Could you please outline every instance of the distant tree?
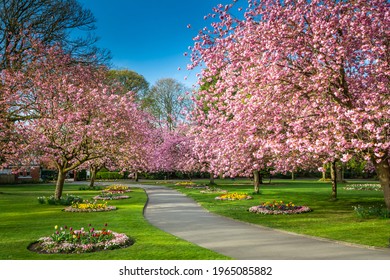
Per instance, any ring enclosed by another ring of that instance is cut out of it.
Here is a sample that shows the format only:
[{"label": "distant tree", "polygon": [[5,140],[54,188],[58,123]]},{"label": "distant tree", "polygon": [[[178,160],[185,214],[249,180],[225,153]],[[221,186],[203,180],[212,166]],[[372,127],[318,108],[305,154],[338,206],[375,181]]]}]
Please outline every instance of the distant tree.
[{"label": "distant tree", "polygon": [[128,70],[109,70],[107,74],[108,79],[109,83],[113,83],[115,86],[119,86],[120,90],[119,94],[125,94],[131,91],[135,93],[138,100],[143,99],[149,89],[149,84],[143,76],[134,71]]},{"label": "distant tree", "polygon": [[[74,0],[2,0],[0,6],[0,68],[5,69],[22,63],[27,59],[25,50],[31,47],[31,38],[38,39],[44,44],[60,44],[65,51],[74,57],[78,57],[82,60],[97,63],[107,63],[109,58],[109,53],[104,50],[99,50],[95,45],[97,39],[91,32],[95,27],[95,19],[90,10],[83,8],[81,4]],[[86,33],[86,37],[81,35]],[[12,60],[14,65],[10,65]],[[13,60],[9,59],[13,56]]]},{"label": "distant tree", "polygon": [[171,78],[159,79],[148,93],[143,103],[144,108],[157,118],[160,126],[165,127],[172,131],[176,128],[179,122],[184,120],[186,114],[185,112],[191,104],[191,100],[187,94],[188,90],[185,85]]}]

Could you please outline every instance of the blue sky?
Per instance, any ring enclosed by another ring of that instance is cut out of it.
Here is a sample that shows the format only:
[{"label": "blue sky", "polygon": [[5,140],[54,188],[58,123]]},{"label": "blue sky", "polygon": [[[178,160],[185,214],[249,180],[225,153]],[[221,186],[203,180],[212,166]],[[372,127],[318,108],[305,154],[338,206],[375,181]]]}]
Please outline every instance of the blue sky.
[{"label": "blue sky", "polygon": [[[189,71],[185,69],[191,58],[183,55],[193,43],[192,38],[205,26],[210,25],[204,20],[204,16],[211,12],[213,7],[219,4],[228,4],[233,0],[191,0],[187,1],[171,0],[91,0],[78,0],[82,5],[93,13],[97,21],[95,34],[100,38],[97,46],[111,50],[113,58],[111,62],[115,69],[130,69],[144,76],[152,86],[159,78],[173,78],[189,86],[193,85],[196,81],[196,71]],[[189,23],[191,28],[186,28]]]}]

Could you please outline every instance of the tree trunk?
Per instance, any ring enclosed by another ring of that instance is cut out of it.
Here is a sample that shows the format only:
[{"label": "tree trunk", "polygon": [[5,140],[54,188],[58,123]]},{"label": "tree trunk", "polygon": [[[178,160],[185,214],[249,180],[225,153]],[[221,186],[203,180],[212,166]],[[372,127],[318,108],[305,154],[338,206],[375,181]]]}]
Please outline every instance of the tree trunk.
[{"label": "tree trunk", "polygon": [[384,194],[384,198],[387,209],[389,209],[390,211],[390,165],[388,160],[386,158],[379,163],[377,163],[374,159],[373,163],[374,162],[381,186]]},{"label": "tree trunk", "polygon": [[214,177],[212,173],[210,173],[210,180],[209,184],[211,185],[215,185],[215,182]]},{"label": "tree trunk", "polygon": [[339,163],[341,162],[337,163],[336,164],[336,179],[338,183],[342,183],[343,182],[343,178],[342,165]]},{"label": "tree trunk", "polygon": [[337,170],[336,161],[333,161],[331,164],[331,173],[332,189],[332,193],[331,198],[332,200],[336,200],[337,198]]},{"label": "tree trunk", "polygon": [[326,181],[326,173],[327,167],[325,163],[323,166],[322,177],[322,181]]},{"label": "tree trunk", "polygon": [[90,169],[91,175],[89,188],[93,189],[94,187],[95,179],[96,181],[97,167],[95,166],[91,166]]},{"label": "tree trunk", "polygon": [[341,179],[344,184],[346,182],[345,177],[345,173],[346,163],[343,162],[341,168]]},{"label": "tree trunk", "polygon": [[139,181],[138,174],[137,170],[134,174],[134,181],[137,182]]},{"label": "tree trunk", "polygon": [[66,172],[62,170],[58,170],[58,176],[56,185],[55,194],[54,195],[56,200],[59,200],[61,198],[63,190],[64,184],[66,177]]},{"label": "tree trunk", "polygon": [[260,172],[258,171],[253,171],[254,179],[254,193],[259,194],[260,190],[261,178]]},{"label": "tree trunk", "polygon": [[295,174],[294,171],[291,171],[291,178],[294,182],[295,178]]}]

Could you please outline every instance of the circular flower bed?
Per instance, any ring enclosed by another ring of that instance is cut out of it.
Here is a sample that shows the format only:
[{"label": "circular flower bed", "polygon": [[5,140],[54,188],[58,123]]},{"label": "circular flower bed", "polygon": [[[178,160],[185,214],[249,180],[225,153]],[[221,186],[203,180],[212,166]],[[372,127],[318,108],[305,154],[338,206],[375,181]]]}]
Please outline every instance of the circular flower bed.
[{"label": "circular flower bed", "polygon": [[104,250],[110,250],[127,247],[133,244],[133,240],[124,234],[111,231],[104,228],[101,230],[96,230],[89,225],[88,229],[81,228],[80,230],[74,230],[70,227],[69,229],[66,227],[58,229],[58,226],[55,226],[55,232],[51,235],[46,237],[42,237],[28,247],[29,250],[40,253],[54,254],[55,253],[82,253],[99,251]]},{"label": "circular flower bed", "polygon": [[272,215],[285,214],[297,214],[309,212],[313,211],[308,207],[306,206],[298,206],[292,203],[293,202],[287,203],[282,202],[284,201],[275,201],[273,202],[267,202],[261,204],[261,205],[249,207],[249,212],[260,214]]},{"label": "circular flower bed", "polygon": [[99,195],[94,197],[95,200],[114,200],[127,199],[130,197],[125,195],[124,195],[108,193],[103,193]]},{"label": "circular flower bed", "polygon": [[118,193],[123,194],[121,193],[131,192],[130,187],[122,185],[116,184],[115,185],[111,185],[106,187],[106,188],[101,191],[104,193],[112,193],[110,194]]},{"label": "circular flower bed", "polygon": [[253,198],[247,194],[241,193],[243,194],[237,193],[229,193],[218,196],[214,199],[219,200],[248,200]]},{"label": "circular flower bed", "polygon": [[85,203],[74,203],[70,206],[64,209],[65,212],[100,212],[116,210],[116,207],[114,206],[109,206],[108,207],[107,202],[103,203],[97,203],[95,200],[93,203],[89,203],[87,200]]},{"label": "circular flower bed", "polygon": [[178,182],[174,184],[177,186],[192,186],[196,185],[196,183],[188,181],[184,181],[182,182]]}]

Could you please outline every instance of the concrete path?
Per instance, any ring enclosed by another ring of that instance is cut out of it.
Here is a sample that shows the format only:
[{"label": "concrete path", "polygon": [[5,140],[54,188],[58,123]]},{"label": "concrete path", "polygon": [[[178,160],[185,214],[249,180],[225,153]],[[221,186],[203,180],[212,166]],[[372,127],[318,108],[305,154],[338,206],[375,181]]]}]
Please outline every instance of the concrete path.
[{"label": "concrete path", "polygon": [[156,186],[136,185],[145,189],[149,198],[145,211],[145,217],[151,224],[165,231],[202,247],[207,248],[238,260],[390,260],[390,249],[376,249],[339,243],[280,231],[264,227],[241,222],[213,214],[205,210],[191,199],[176,191],[162,186]]}]

